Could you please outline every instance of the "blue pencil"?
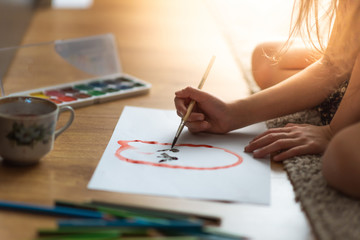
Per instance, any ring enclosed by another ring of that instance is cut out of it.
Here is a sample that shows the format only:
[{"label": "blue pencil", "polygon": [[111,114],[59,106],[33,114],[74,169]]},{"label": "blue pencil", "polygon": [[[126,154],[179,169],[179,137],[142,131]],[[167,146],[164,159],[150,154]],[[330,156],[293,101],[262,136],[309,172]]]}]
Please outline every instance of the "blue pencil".
[{"label": "blue pencil", "polygon": [[163,223],[159,223],[151,221],[140,219],[122,219],[109,221],[105,220],[91,219],[81,219],[77,220],[58,220],[58,226],[62,228],[63,227],[111,227],[126,227],[149,228],[155,228],[178,229],[201,229],[203,226],[202,222],[193,222],[178,220],[168,220]]},{"label": "blue pencil", "polygon": [[168,223],[162,224],[140,220],[123,219],[111,221],[102,220],[94,219],[76,219],[72,220],[58,220],[58,230],[63,231],[75,230],[76,231],[83,231],[85,232],[90,229],[92,231],[99,229],[117,229],[124,234],[130,233],[131,229],[134,229],[134,231],[138,231],[142,229],[157,229],[164,237],[175,236],[181,237],[184,236],[191,236],[197,239],[210,240],[246,240],[247,238],[241,236],[237,236],[209,229],[209,230],[200,223],[198,222],[194,223],[186,221],[178,220],[169,220]]},{"label": "blue pencil", "polygon": [[11,202],[7,201],[0,201],[0,209],[4,209],[11,210],[29,212],[42,214],[51,215],[62,216],[79,218],[83,218],[102,219],[106,218],[106,215],[100,212],[96,211],[87,210],[67,207],[60,207],[58,206],[52,207],[22,203]]}]

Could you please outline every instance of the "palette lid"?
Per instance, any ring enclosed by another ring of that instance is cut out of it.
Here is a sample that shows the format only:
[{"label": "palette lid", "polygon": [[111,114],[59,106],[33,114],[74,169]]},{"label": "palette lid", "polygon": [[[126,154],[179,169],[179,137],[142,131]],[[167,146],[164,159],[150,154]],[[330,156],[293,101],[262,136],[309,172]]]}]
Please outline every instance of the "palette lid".
[{"label": "palette lid", "polygon": [[0,48],[0,82],[1,96],[8,95],[17,92],[26,91],[32,89],[73,82],[85,79],[104,76],[123,72],[122,71],[117,49],[116,40],[113,34],[103,34],[94,36],[79,38],[59,40],[24,45],[12,47]]}]

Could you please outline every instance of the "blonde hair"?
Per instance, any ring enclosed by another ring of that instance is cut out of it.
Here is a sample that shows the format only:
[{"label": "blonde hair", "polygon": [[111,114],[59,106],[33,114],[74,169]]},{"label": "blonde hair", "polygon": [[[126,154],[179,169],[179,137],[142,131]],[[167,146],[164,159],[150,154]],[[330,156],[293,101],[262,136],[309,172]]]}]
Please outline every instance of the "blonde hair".
[{"label": "blonde hair", "polygon": [[331,64],[338,69],[339,74],[347,74],[351,70],[360,49],[360,0],[330,0],[326,1],[316,0],[295,0],[293,8],[291,23],[292,27],[287,41],[282,49],[279,53],[279,57],[289,48],[292,43],[294,38],[298,36],[306,43],[322,55],[325,63]]}]

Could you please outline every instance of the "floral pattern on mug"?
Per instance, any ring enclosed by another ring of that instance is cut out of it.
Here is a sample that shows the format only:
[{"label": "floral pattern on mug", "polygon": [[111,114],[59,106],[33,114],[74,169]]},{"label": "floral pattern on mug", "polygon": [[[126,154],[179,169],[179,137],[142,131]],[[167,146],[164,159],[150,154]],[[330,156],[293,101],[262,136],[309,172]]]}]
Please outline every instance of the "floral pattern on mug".
[{"label": "floral pattern on mug", "polygon": [[54,127],[54,123],[52,123],[48,126],[34,124],[30,126],[26,126],[22,123],[19,123],[15,122],[12,127],[12,129],[7,136],[8,139],[15,142],[17,145],[28,146],[32,147],[38,142],[42,142],[43,144],[47,144],[50,139],[51,138]]}]

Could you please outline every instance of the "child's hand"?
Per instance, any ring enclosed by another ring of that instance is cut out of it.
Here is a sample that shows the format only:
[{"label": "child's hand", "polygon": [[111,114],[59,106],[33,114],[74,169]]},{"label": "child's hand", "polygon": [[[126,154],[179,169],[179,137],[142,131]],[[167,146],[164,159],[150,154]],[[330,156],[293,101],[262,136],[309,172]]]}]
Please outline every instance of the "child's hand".
[{"label": "child's hand", "polygon": [[185,125],[188,127],[189,131],[194,132],[204,132],[221,133],[225,133],[229,131],[229,123],[230,119],[229,110],[227,104],[221,100],[205,92],[191,87],[188,87],[175,93],[175,105],[177,110],[177,114],[182,117],[186,114],[187,108],[192,99],[196,101],[195,106]]},{"label": "child's hand", "polygon": [[329,125],[323,126],[317,126],[306,124],[288,124],[284,127],[270,129],[253,139],[245,148],[245,152],[253,152],[253,156],[257,158],[261,158],[267,155],[272,155],[274,161],[282,161],[291,157],[308,154],[319,154],[323,153],[332,137],[332,133]]}]

